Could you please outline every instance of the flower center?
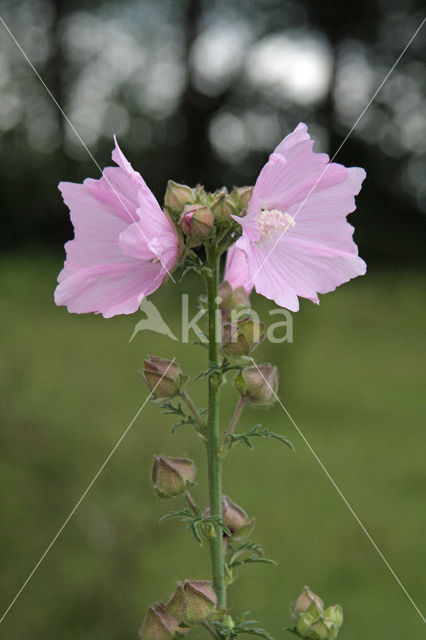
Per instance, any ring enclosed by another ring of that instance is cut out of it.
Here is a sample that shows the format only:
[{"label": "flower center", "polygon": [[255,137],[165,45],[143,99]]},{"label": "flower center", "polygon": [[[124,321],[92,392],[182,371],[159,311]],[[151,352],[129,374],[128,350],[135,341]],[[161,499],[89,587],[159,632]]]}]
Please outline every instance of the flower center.
[{"label": "flower center", "polygon": [[289,214],[276,209],[271,210],[261,209],[257,216],[257,221],[262,239],[268,239],[272,238],[278,234],[282,233],[295,226],[295,219]]}]

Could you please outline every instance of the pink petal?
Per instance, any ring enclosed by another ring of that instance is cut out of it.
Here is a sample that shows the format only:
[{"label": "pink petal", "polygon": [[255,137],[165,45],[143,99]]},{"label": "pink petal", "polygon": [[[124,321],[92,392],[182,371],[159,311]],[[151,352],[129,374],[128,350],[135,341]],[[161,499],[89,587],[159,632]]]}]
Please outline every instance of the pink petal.
[{"label": "pink petal", "polygon": [[311,139],[310,138],[308,131],[307,125],[303,123],[299,123],[292,133],[288,134],[276,148],[274,153],[281,153],[284,155],[294,146],[300,142]]},{"label": "pink petal", "polygon": [[[305,201],[296,202],[287,208],[288,213],[294,217],[295,224],[294,228],[288,230],[283,236],[283,241],[290,243],[294,241],[307,241],[351,253],[359,253],[353,239],[353,227],[346,221],[346,216],[356,209],[355,196],[361,188],[361,183],[365,176],[365,170],[356,168],[345,169],[346,175],[339,173],[343,178],[340,182],[318,191],[314,190]],[[331,174],[337,165],[331,164],[329,170]]]},{"label": "pink petal", "polygon": [[137,310],[144,296],[148,295],[159,287],[164,277],[156,264],[133,261],[129,264],[101,265],[83,269],[69,275],[60,282],[55,291],[55,301],[57,305],[66,305],[69,312],[78,313],[102,313],[106,319],[118,314],[130,314]]},{"label": "pink petal", "polygon": [[224,280],[227,280],[233,289],[243,286],[249,295],[253,288],[253,284],[249,278],[246,254],[235,245],[232,245],[229,250],[228,249],[225,269]]},{"label": "pink petal", "polygon": [[80,313],[95,312],[110,317],[119,313],[131,313],[137,309],[143,297],[153,292],[174,267],[179,254],[179,243],[176,231],[139,174],[133,169],[115,142],[116,146],[113,152],[113,158],[119,166],[105,169],[100,180],[87,179],[83,184],[63,183],[59,185],[65,202],[69,208],[75,234],[74,239],[66,244],[67,257],[64,268],[58,277],[59,284],[55,293],[55,303],[67,305],[69,311]]},{"label": "pink petal", "polygon": [[298,296],[306,298],[318,303],[318,293],[327,293],[334,290],[338,286],[366,272],[366,266],[363,260],[355,253],[350,253],[318,244],[299,241],[274,244],[274,238],[256,247],[256,253],[262,254],[262,262],[257,262],[259,271],[251,274],[255,285],[256,291],[273,299],[282,306],[287,306],[281,298],[280,291],[275,297],[270,295],[270,279],[280,281],[285,288],[290,288]]},{"label": "pink petal", "polygon": [[[297,295],[318,302],[318,293],[326,293],[352,278],[365,273],[366,265],[358,255],[357,247],[352,239],[353,229],[345,217],[355,209],[355,196],[359,191],[366,172],[359,168],[348,168],[335,163],[328,164],[328,155],[314,153],[306,126],[301,123],[294,132],[285,138],[270,157],[257,179],[246,217],[240,221],[244,234],[236,243],[236,249],[245,253],[248,272],[245,277],[253,282],[257,292],[273,300],[278,304],[294,311],[299,307]],[[274,237],[261,237],[257,218],[262,209],[277,210],[292,216],[295,224],[282,231],[278,230]]]},{"label": "pink petal", "polygon": [[292,311],[298,311],[299,305],[297,296],[290,283],[286,281],[276,264],[271,259],[264,263],[266,255],[265,248],[261,248],[255,243],[250,243],[246,238],[242,237],[237,242],[235,246],[246,254],[249,275],[253,281],[256,292],[274,301],[279,305]]}]

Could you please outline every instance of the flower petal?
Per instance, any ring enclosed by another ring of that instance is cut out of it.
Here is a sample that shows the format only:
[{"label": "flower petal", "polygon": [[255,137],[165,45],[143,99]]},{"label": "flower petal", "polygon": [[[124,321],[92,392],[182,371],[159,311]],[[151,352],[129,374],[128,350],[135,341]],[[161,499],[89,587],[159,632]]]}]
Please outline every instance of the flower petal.
[{"label": "flower petal", "polygon": [[243,251],[239,249],[237,245],[232,245],[227,253],[226,265],[225,269],[224,280],[228,281],[233,290],[239,287],[244,287],[248,294],[253,290],[253,284],[250,279],[248,272],[248,268],[246,255]]},{"label": "flower petal", "polygon": [[60,183],[59,187],[70,212],[75,234],[74,239],[66,243],[67,258],[63,269],[58,277],[59,284],[55,293],[55,303],[67,305],[69,311],[80,313],[95,312],[110,317],[119,313],[131,313],[137,309],[143,297],[153,292],[174,267],[179,255],[179,241],[175,229],[138,172],[134,171],[115,141],[116,146],[113,152],[113,159],[119,166],[105,169],[100,180],[86,179],[83,184]]},{"label": "flower petal", "polygon": [[164,275],[158,264],[138,262],[134,260],[130,263],[110,265],[101,265],[80,270],[70,275],[61,281],[55,292],[55,301],[57,305],[66,305],[69,311],[75,313],[102,313],[106,319],[118,314],[129,314],[137,310],[144,296],[148,295],[159,287],[163,279]]},{"label": "flower petal", "polygon": [[[318,303],[318,293],[326,293],[352,278],[365,273],[366,264],[358,255],[357,247],[352,239],[353,229],[345,217],[355,209],[355,196],[359,191],[366,172],[359,168],[348,168],[336,163],[328,163],[328,155],[313,153],[313,141],[309,138],[306,125],[300,123],[293,133],[286,137],[275,150],[262,170],[256,182],[246,217],[240,221],[244,235],[236,242],[235,249],[245,253],[248,272],[245,277],[254,283],[256,291],[293,311],[298,310],[298,295]],[[262,209],[277,210],[293,217],[293,223],[271,237],[261,236],[257,218]]]},{"label": "flower petal", "polygon": [[290,285],[290,281],[286,281],[277,264],[271,260],[265,261],[266,254],[265,247],[259,247],[256,243],[252,243],[247,239],[243,237],[237,241],[235,246],[246,254],[248,268],[248,272],[253,281],[256,292],[268,298],[273,300],[279,305],[293,311],[298,311],[299,307],[298,297]]},{"label": "flower petal", "polygon": [[281,143],[275,149],[274,153],[280,153],[285,156],[288,151],[294,146],[303,141],[310,139],[307,126],[305,123],[299,123],[295,129],[283,139]]}]

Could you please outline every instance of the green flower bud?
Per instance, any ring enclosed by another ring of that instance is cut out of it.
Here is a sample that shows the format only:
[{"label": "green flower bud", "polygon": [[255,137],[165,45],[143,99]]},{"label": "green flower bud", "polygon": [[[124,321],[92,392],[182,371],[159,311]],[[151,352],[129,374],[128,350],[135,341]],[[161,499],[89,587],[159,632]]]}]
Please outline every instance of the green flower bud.
[{"label": "green flower bud", "polygon": [[331,623],[328,640],[333,640],[337,637],[339,630],[343,623],[343,608],[339,605],[334,605],[327,608],[324,613],[324,619],[328,622],[326,623]]},{"label": "green flower bud", "polygon": [[235,213],[235,204],[232,198],[225,192],[220,192],[213,200],[210,206],[211,212],[213,213],[214,217],[217,222],[221,222],[225,220],[231,218],[229,217]]},{"label": "green flower bud", "polygon": [[275,401],[278,388],[278,368],[267,363],[256,366],[249,367],[239,372],[234,381],[235,387],[242,397],[255,404],[262,405],[268,405]]},{"label": "green flower bud", "polygon": [[311,637],[308,635],[310,631],[312,622],[315,620],[314,616],[310,614],[305,612],[300,614],[297,619],[296,626],[296,630],[301,636],[305,638]]},{"label": "green flower bud", "polygon": [[163,603],[155,603],[147,609],[147,612],[140,630],[139,635],[140,640],[175,640],[184,634],[187,631],[179,626],[179,623],[166,609]]},{"label": "green flower bud", "polygon": [[249,296],[244,287],[238,287],[234,291],[228,281],[223,281],[219,286],[218,293],[221,299],[220,305],[219,305],[224,315],[229,316],[230,311],[242,311],[245,309],[250,309],[250,301]]},{"label": "green flower bud", "polygon": [[332,621],[335,626],[338,630],[342,626],[343,622],[343,610],[341,606],[337,604],[338,605],[333,605],[328,607],[324,612],[324,616]]},{"label": "green flower bud", "polygon": [[150,355],[144,362],[144,371],[139,373],[147,385],[150,391],[153,392],[153,397],[157,399],[162,398],[171,398],[178,394],[189,377],[183,374],[180,366],[177,362]]},{"label": "green flower bud", "polygon": [[250,317],[246,317],[234,323],[228,323],[223,326],[222,339],[222,349],[228,355],[236,357],[242,356],[246,356],[253,352],[258,345],[264,338],[264,323],[255,321]]},{"label": "green flower bud", "polygon": [[169,179],[167,186],[165,197],[165,205],[173,215],[180,215],[187,204],[194,202],[195,197],[195,193],[193,189],[186,185],[177,183]]},{"label": "green flower bud", "polygon": [[246,186],[244,187],[235,187],[231,193],[232,197],[237,204],[240,210],[247,209],[253,191],[253,187]]},{"label": "green flower bud", "polygon": [[188,581],[182,582],[178,582],[175,592],[167,604],[167,611],[180,622],[189,626],[197,625],[207,619],[215,611],[217,599],[209,581]]},{"label": "green flower bud", "polygon": [[332,622],[321,616],[312,622],[310,628],[308,637],[312,640],[329,640],[330,636],[330,632],[332,632],[334,626]]},{"label": "green flower bud", "polygon": [[190,238],[198,240],[203,240],[211,237],[215,234],[214,217],[210,209],[206,205],[198,204],[186,205],[180,219],[179,224],[184,234]]},{"label": "green flower bud", "polygon": [[191,486],[195,484],[195,466],[193,461],[187,458],[173,458],[160,455],[154,457],[152,469],[152,480],[156,494],[161,498],[171,498],[182,494]]},{"label": "green flower bud", "polygon": [[303,589],[296,602],[294,609],[296,615],[302,613],[307,612],[317,617],[323,613],[324,604],[320,597],[315,594],[310,590],[308,586],[304,586]]}]

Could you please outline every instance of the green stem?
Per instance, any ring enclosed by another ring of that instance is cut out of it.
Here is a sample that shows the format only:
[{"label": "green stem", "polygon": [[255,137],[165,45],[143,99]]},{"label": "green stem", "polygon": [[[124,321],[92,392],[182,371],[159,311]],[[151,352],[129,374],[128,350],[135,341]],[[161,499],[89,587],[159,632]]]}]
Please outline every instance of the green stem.
[{"label": "green stem", "polygon": [[234,413],[230,422],[224,438],[224,445],[229,437],[229,435],[233,433],[237,424],[244,407],[247,402],[245,398],[241,396],[238,402]]},{"label": "green stem", "polygon": [[222,637],[209,622],[205,621],[201,623],[204,628],[217,640],[222,640]]},{"label": "green stem", "polygon": [[206,438],[205,426],[197,409],[194,402],[185,389],[182,389],[180,393],[181,396],[184,400],[188,406],[192,413],[198,425],[200,433]]},{"label": "green stem", "polygon": [[[220,441],[219,418],[219,389],[221,381],[217,373],[210,373],[208,381],[208,409],[207,440],[206,444],[207,452],[210,515],[221,520],[222,516],[222,463],[219,455]],[[209,350],[209,364],[219,364],[219,351],[217,339],[217,320],[219,316],[217,299],[218,295],[220,258],[217,253],[216,245],[213,240],[210,246],[206,246],[207,264],[211,271],[206,277],[208,302],[208,328]],[[210,538],[210,550],[213,587],[217,597],[217,605],[226,610],[226,587],[224,577],[224,561],[222,543],[222,529],[219,522],[215,525],[215,536]]]},{"label": "green stem", "polygon": [[189,490],[187,490],[184,495],[185,499],[187,500],[188,504],[195,515],[198,515],[199,510],[198,512],[197,506]]}]

